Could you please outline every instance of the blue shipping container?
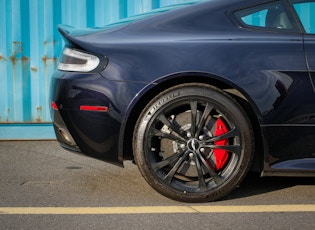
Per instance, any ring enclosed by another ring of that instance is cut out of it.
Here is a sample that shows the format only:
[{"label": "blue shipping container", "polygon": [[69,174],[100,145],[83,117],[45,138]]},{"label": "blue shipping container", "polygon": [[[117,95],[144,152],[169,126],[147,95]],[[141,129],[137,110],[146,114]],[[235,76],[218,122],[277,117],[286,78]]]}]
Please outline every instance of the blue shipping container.
[{"label": "blue shipping container", "polygon": [[[143,13],[159,8],[184,3],[197,2],[202,0],[0,0],[0,74],[0,140],[25,139],[55,139],[49,111],[50,105],[48,99],[50,77],[55,67],[63,45],[62,39],[56,29],[58,24],[65,24],[79,28],[104,26],[124,18]],[[315,22],[306,17],[304,20],[313,28]],[[315,11],[314,7],[304,7],[299,11]]]},{"label": "blue shipping container", "polygon": [[58,57],[62,49],[63,43],[57,29],[57,24],[64,24],[80,28],[91,27],[101,27],[127,17],[147,12],[159,8],[184,3],[198,1],[186,0],[0,0],[0,74],[0,140],[25,139],[55,139],[49,111],[50,106],[48,99],[50,77],[56,65]]}]

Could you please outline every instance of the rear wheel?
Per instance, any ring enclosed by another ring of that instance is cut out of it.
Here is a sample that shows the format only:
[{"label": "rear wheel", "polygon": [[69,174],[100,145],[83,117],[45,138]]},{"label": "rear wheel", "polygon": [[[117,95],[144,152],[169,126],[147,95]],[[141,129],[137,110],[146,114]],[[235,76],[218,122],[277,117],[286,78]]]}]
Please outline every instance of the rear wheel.
[{"label": "rear wheel", "polygon": [[241,181],[250,167],[254,142],[251,126],[243,110],[233,98],[217,88],[203,84],[192,83],[175,86],[156,96],[141,113],[137,122],[133,138],[133,147],[135,160],[142,175],[153,188],[162,194],[172,199],[188,202],[203,202],[216,200],[224,196],[236,187]]}]

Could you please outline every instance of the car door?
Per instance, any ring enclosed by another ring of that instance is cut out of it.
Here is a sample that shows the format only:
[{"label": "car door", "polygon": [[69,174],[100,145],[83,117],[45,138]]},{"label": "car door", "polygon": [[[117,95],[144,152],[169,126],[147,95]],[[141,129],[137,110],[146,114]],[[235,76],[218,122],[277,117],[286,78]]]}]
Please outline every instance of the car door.
[{"label": "car door", "polygon": [[[279,127],[267,127],[268,139],[270,155],[267,161],[270,167],[265,168],[265,175],[282,175],[283,172],[287,175],[305,175],[306,172],[314,176],[315,168],[315,110],[314,106],[315,94],[315,19],[314,15],[315,11],[315,0],[288,0],[292,5],[298,21],[300,21],[303,39],[304,53],[307,71],[297,71],[297,74],[302,74],[298,81],[298,85],[302,86],[303,90],[298,90],[297,93],[292,95],[294,99],[289,102],[294,102],[288,105],[286,109],[292,108],[290,115],[297,111],[297,108],[301,108],[293,119],[287,121]],[[306,78],[309,78],[309,82],[312,86],[308,86]]]},{"label": "car door", "polygon": [[[269,35],[268,39],[263,40],[259,47],[264,47],[268,52],[266,59],[280,55],[274,59],[274,65],[267,66],[268,72],[279,76],[269,78],[270,86],[265,88],[266,98],[272,98],[273,94],[279,96],[274,102],[271,110],[263,114],[264,124],[261,125],[263,131],[266,135],[266,145],[268,145],[265,156],[264,175],[281,175],[282,173],[296,175],[300,172],[304,171],[313,172],[315,163],[315,144],[314,140],[315,136],[315,109],[314,105],[315,97],[314,85],[310,78],[310,67],[306,64],[312,60],[306,60],[306,55],[315,54],[310,48],[310,44],[315,44],[308,41],[306,45],[309,51],[305,52],[304,40],[312,36],[309,34],[305,35],[304,31],[300,28],[296,15],[291,15],[293,8],[288,9],[284,7],[290,1],[286,0],[282,1],[274,1],[264,5],[260,5],[257,11],[255,7],[235,12],[240,21],[249,29],[258,29],[267,36]],[[301,0],[291,0],[292,3],[301,3]],[[315,69],[315,63],[313,58],[313,70]],[[260,51],[255,53],[258,55],[264,52]],[[268,106],[267,102],[262,105]],[[264,95],[261,99],[263,102]],[[296,22],[297,29],[294,22]]]}]

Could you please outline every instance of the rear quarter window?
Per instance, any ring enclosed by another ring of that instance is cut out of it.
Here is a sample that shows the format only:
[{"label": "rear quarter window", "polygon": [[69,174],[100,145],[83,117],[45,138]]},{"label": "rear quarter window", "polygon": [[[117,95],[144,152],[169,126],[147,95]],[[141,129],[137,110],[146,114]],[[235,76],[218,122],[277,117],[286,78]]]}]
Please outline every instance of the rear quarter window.
[{"label": "rear quarter window", "polygon": [[252,7],[236,11],[234,13],[235,16],[240,23],[242,27],[255,28],[257,29],[283,31],[293,31],[297,32],[297,28],[294,22],[289,14],[287,10],[282,4],[281,2],[275,2],[270,4],[265,4]]}]

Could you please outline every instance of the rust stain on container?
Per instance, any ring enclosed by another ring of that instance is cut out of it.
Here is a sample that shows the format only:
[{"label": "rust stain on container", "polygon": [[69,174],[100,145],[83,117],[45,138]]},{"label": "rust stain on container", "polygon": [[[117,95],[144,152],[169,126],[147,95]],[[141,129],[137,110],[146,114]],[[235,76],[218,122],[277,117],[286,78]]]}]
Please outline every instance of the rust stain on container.
[{"label": "rust stain on container", "polygon": [[13,48],[15,52],[23,52],[22,42],[13,41],[12,44],[13,44]]},{"label": "rust stain on container", "polygon": [[[25,62],[29,60],[29,58],[23,55],[23,49],[22,42],[18,42],[14,41],[11,43],[13,44],[12,55],[10,56],[10,60],[11,60],[13,67],[16,63],[16,61],[21,60],[23,61],[21,62]],[[18,56],[22,55],[22,57],[20,58],[16,57],[17,54]]]},{"label": "rust stain on container", "polygon": [[30,59],[28,57],[24,56],[22,56],[22,61],[28,61]]},{"label": "rust stain on container", "polygon": [[16,45],[19,45],[23,43],[21,42],[13,41],[12,43]]},{"label": "rust stain on container", "polygon": [[7,108],[7,114],[6,121],[4,122],[9,123],[9,115],[11,110],[9,109],[11,108]]},{"label": "rust stain on container", "polygon": [[50,41],[46,41],[45,39],[44,44],[44,45],[51,44],[55,44],[57,42],[54,40]]},{"label": "rust stain on container", "polygon": [[21,57],[23,58],[16,58],[14,54],[10,56],[10,60],[11,60],[13,67],[16,63],[16,61],[21,60],[24,62],[28,61],[30,59],[28,57],[24,56]]},{"label": "rust stain on container", "polygon": [[36,72],[39,70],[35,67],[31,67],[31,69],[30,67],[31,71]]},{"label": "rust stain on container", "polygon": [[57,62],[57,58],[55,57],[50,58],[46,56],[45,56],[43,57],[42,58],[43,62],[46,63],[48,62],[46,61],[51,61],[51,60],[55,62],[56,60]]},{"label": "rust stain on container", "polygon": [[0,60],[2,60],[6,61],[8,60],[4,57],[0,55]]},{"label": "rust stain on container", "polygon": [[15,65],[17,59],[16,58],[13,54],[12,56],[11,54],[10,59],[12,63],[12,65]]},{"label": "rust stain on container", "polygon": [[41,111],[42,113],[42,106],[37,106],[39,107],[36,107],[38,117],[36,118],[36,122],[41,123],[42,121],[40,117]]}]

